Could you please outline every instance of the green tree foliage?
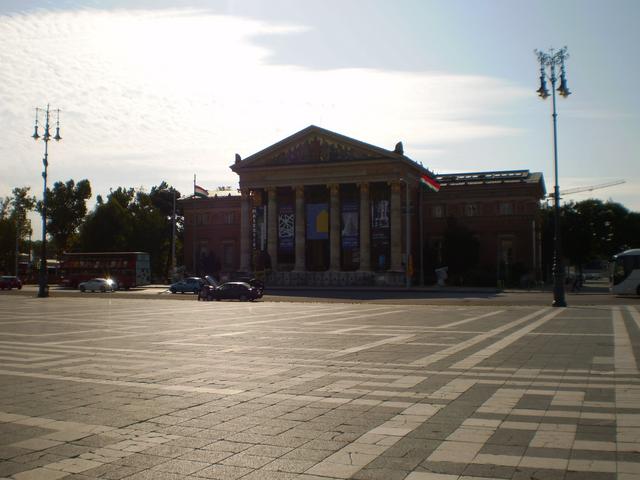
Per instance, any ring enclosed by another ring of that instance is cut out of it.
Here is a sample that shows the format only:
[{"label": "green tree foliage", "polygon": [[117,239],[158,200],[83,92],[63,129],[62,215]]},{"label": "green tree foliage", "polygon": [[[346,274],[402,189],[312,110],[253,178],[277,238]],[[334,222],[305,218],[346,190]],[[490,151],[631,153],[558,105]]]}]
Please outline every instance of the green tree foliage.
[{"label": "green tree foliage", "polygon": [[0,199],[0,273],[10,273],[14,263],[16,230],[16,225],[10,218],[10,213],[11,197],[5,197],[4,199]]},{"label": "green tree foliage", "polygon": [[30,187],[17,187],[13,189],[11,196],[0,200],[0,271],[8,273],[15,273],[17,266],[17,258],[16,254],[22,251],[28,251],[28,245],[23,242],[23,238],[27,235],[31,233],[31,226],[30,221],[27,217],[28,213],[34,209],[36,202],[35,197],[29,194]]},{"label": "green tree foliage", "polygon": [[[561,206],[561,235],[563,255],[571,265],[578,267],[595,260],[608,260],[614,255],[627,249],[640,247],[640,213],[630,211],[621,204],[610,201],[604,202],[597,199],[590,199],[580,202],[572,202]],[[549,272],[552,263],[553,249],[554,215],[553,206],[543,208],[543,258]]]},{"label": "green tree foliage", "polygon": [[95,208],[86,218],[80,229],[78,245],[81,251],[90,252],[127,251],[127,241],[131,235],[131,224],[127,210],[111,194],[106,202],[99,201]]},{"label": "green tree foliage", "polygon": [[[56,182],[51,189],[47,188],[47,232],[53,239],[57,247],[56,253],[59,257],[63,252],[73,247],[79,228],[87,213],[86,201],[90,198],[92,194],[89,180],[83,179],[76,184],[72,178],[66,182]],[[42,202],[38,202],[38,211],[42,213]]]},{"label": "green tree foliage", "polygon": [[[153,186],[150,192],[120,187],[111,191],[106,200],[98,195],[96,207],[88,216],[80,231],[80,248],[84,251],[142,251],[150,253],[152,276],[159,279],[167,279],[171,263],[171,247],[173,200],[174,192],[179,199],[180,193],[163,181],[159,186]],[[181,222],[179,222],[177,232],[181,233]]]}]

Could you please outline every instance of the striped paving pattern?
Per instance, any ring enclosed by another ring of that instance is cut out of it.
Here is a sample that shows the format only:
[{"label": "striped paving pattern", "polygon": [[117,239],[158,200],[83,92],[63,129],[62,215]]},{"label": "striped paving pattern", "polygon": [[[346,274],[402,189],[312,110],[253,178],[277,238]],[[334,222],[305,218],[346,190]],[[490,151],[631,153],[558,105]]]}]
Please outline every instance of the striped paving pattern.
[{"label": "striped paving pattern", "polygon": [[331,303],[195,302],[94,297],[37,299],[21,296],[0,297],[0,477],[18,480],[107,478],[112,479],[372,479],[445,480],[498,479],[640,479],[640,310],[635,305],[579,308],[432,306]]}]

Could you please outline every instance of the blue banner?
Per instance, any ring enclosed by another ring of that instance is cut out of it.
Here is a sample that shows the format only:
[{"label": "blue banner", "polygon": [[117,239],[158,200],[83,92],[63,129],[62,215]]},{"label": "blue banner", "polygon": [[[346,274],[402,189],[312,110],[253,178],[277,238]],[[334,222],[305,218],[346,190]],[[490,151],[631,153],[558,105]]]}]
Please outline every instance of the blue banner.
[{"label": "blue banner", "polygon": [[342,223],[341,236],[341,244],[343,249],[348,250],[359,248],[359,206],[357,202],[343,202],[341,210]]},{"label": "blue banner", "polygon": [[329,215],[328,204],[324,203],[318,204],[307,204],[306,209],[307,227],[306,236],[308,240],[324,240],[328,239],[329,231]]}]

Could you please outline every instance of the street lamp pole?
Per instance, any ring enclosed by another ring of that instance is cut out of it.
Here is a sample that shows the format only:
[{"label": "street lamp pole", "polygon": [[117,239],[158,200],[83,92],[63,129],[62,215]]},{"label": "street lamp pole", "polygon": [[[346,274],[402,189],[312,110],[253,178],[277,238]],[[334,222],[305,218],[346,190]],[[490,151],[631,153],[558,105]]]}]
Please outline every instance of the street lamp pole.
[{"label": "street lamp pole", "polygon": [[45,115],[44,133],[42,139],[45,144],[45,148],[43,160],[43,171],[42,175],[44,184],[42,206],[42,240],[40,269],[38,297],[43,298],[48,297],[47,272],[46,245],[46,226],[47,204],[47,179],[48,157],[48,143],[51,138],[50,131],[50,114],[56,111],[56,133],[53,139],[57,141],[61,141],[59,122],[59,116],[60,110],[58,109],[51,111],[48,103],[46,109],[36,108],[35,124],[34,133],[31,137],[35,140],[41,138],[38,133],[38,119],[41,112]]},{"label": "street lamp pole", "polygon": [[557,132],[556,89],[556,67],[560,67],[560,83],[557,92],[566,99],[571,93],[567,86],[565,71],[565,62],[569,57],[566,46],[555,52],[553,48],[546,52],[535,50],[540,66],[540,86],[537,92],[542,99],[546,99],[549,95],[546,82],[547,71],[551,82],[553,131],[554,171],[555,176],[554,195],[554,253],[553,268],[554,286],[553,290],[554,298],[552,306],[557,307],[566,307],[564,284],[564,268],[562,259],[560,217],[560,195],[558,175]]}]

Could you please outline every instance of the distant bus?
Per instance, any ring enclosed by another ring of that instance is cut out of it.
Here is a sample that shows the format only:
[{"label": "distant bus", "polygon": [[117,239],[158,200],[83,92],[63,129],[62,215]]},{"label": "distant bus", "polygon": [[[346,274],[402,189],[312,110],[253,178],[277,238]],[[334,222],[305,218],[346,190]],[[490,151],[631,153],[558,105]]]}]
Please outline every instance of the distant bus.
[{"label": "distant bus", "polygon": [[613,259],[611,273],[611,285],[610,289],[613,294],[635,294],[640,296],[640,249],[631,249],[614,256]]},{"label": "distant bus", "polygon": [[60,285],[77,289],[79,283],[94,278],[110,278],[117,282],[118,288],[128,289],[134,287],[150,284],[150,259],[148,253],[140,252],[94,252],[92,253],[64,253],[62,259],[60,267]]}]

